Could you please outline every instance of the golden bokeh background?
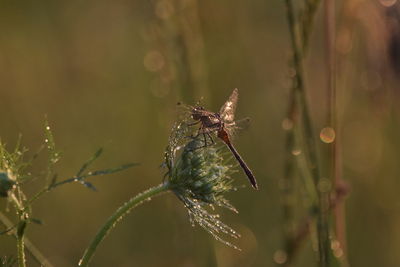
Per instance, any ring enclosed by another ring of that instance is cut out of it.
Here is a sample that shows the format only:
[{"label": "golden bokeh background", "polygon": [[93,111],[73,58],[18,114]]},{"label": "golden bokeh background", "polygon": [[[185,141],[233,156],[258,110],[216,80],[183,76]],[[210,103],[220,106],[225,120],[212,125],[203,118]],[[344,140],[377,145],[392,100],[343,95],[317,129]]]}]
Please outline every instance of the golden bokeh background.
[{"label": "golden bokeh background", "polygon": [[[191,104],[202,97],[206,108],[217,111],[234,88],[239,88],[240,98],[236,117],[251,117],[251,126],[235,138],[235,144],[257,177],[260,190],[255,192],[247,183],[246,177],[239,171],[235,176],[238,186],[247,186],[228,196],[240,214],[218,209],[224,221],[243,235],[241,239],[232,241],[243,249],[239,252],[220,244],[198,226],[192,228],[185,209],[175,196],[168,194],[158,197],[134,210],[112,232],[99,247],[91,266],[180,266],[184,267],[211,266],[275,266],[274,257],[283,244],[282,209],[280,198],[280,180],[284,174],[285,134],[282,124],[286,117],[291,71],[288,65],[291,53],[284,1],[197,1],[193,0],[114,1],[1,1],[0,6],[0,138],[11,150],[21,132],[23,145],[29,148],[31,156],[44,140],[44,122],[46,114],[58,148],[64,152],[57,169],[60,177],[71,177],[100,146],[106,151],[95,164],[96,168],[112,167],[129,162],[137,162],[141,164],[120,173],[90,179],[99,192],[93,192],[76,183],[58,188],[42,198],[33,206],[34,216],[43,221],[44,225],[30,224],[26,235],[55,266],[75,266],[89,242],[106,219],[123,203],[136,194],[163,181],[163,170],[159,168],[172,124],[176,119],[176,102],[181,101]],[[395,77],[398,60],[391,44],[399,38],[396,27],[397,5],[361,0],[337,1],[338,115],[340,119],[343,169],[343,177],[352,189],[346,200],[348,255],[351,266],[399,266],[400,232],[400,189],[398,82]],[[306,62],[308,97],[316,137],[325,126],[326,102],[326,80],[323,15],[322,9],[317,14]],[[297,266],[316,266],[310,241],[305,241],[296,261]],[[0,255],[16,255],[15,239],[4,234],[0,239]],[[43,186],[44,180],[34,180],[23,187],[30,196]],[[45,167],[47,156],[43,155],[35,162],[32,172],[38,172]],[[8,202],[0,198],[0,209],[5,210]],[[329,145],[317,139],[320,150]],[[35,266],[34,260],[28,256],[28,266]]]}]

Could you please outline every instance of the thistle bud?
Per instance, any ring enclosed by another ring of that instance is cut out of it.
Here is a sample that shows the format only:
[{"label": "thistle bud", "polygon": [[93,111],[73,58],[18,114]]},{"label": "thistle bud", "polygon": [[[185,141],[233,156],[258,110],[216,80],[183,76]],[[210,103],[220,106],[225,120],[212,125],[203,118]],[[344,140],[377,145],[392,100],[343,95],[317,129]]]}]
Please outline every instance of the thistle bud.
[{"label": "thistle bud", "polygon": [[166,153],[166,160],[165,164],[168,168],[167,179],[171,189],[188,210],[192,225],[197,223],[217,239],[225,244],[238,249],[237,247],[222,239],[218,234],[223,233],[235,238],[241,236],[235,230],[220,221],[217,214],[211,214],[205,209],[211,205],[222,206],[236,212],[237,211],[229,202],[225,197],[226,192],[235,191],[230,174],[234,171],[233,166],[227,163],[226,159],[223,158],[223,151],[224,147],[218,148],[214,146],[205,146],[203,136],[192,137],[188,138],[186,134],[189,132],[189,128],[182,123],[174,127]]}]

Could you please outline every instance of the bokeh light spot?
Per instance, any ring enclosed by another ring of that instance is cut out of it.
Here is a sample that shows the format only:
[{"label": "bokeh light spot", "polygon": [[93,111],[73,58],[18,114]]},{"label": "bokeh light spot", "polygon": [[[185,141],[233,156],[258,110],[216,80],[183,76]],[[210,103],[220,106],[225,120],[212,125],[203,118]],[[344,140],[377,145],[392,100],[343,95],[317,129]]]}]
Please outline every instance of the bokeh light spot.
[{"label": "bokeh light spot", "polygon": [[293,127],[293,121],[291,119],[287,118],[285,118],[282,122],[282,128],[285,130],[291,130]]},{"label": "bokeh light spot", "polygon": [[345,28],[340,31],[339,32],[336,41],[336,50],[343,55],[348,53],[352,50],[353,46],[353,40],[352,31],[349,29]]},{"label": "bokeh light spot", "polygon": [[278,250],[274,253],[273,258],[274,262],[276,262],[278,264],[284,264],[287,260],[287,253],[284,251],[282,250]]},{"label": "bokeh light spot", "polygon": [[334,142],[336,134],[334,129],[330,127],[324,127],[320,132],[320,138],[322,142],[326,143],[330,143]]},{"label": "bokeh light spot", "polygon": [[388,7],[392,6],[393,5],[398,1],[396,0],[379,0],[379,1],[383,6]]},{"label": "bokeh light spot", "polygon": [[171,2],[172,1],[162,0],[156,3],[155,12],[158,17],[162,19],[168,19],[174,12],[174,7]]},{"label": "bokeh light spot", "polygon": [[165,63],[163,55],[158,51],[154,50],[147,53],[144,58],[144,65],[146,69],[152,72],[156,72],[161,70],[164,67]]},{"label": "bokeh light spot", "polygon": [[293,148],[292,153],[294,156],[299,156],[301,154],[301,150],[299,149],[294,149]]},{"label": "bokeh light spot", "polygon": [[343,249],[342,251],[341,246],[339,242],[340,241],[334,240],[331,243],[331,248],[335,257],[339,258],[343,256]]}]

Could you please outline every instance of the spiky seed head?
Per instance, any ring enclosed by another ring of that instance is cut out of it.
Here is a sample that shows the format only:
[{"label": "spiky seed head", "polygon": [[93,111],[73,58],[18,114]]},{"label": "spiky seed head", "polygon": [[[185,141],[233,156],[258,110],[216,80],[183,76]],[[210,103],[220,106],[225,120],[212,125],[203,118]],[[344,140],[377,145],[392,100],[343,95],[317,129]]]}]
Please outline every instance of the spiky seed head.
[{"label": "spiky seed head", "polygon": [[224,152],[222,148],[218,148],[214,146],[205,146],[203,136],[192,137],[188,138],[190,133],[190,129],[184,121],[174,127],[169,142],[165,155],[165,164],[168,168],[167,179],[171,189],[188,210],[192,223],[197,223],[217,239],[225,244],[238,249],[237,247],[222,239],[219,235],[223,233],[238,239],[240,235],[227,225],[221,222],[216,214],[210,214],[205,208],[211,205],[222,206],[236,212],[237,211],[229,202],[225,197],[226,193],[235,190],[230,175],[234,171],[232,166],[223,158]]}]

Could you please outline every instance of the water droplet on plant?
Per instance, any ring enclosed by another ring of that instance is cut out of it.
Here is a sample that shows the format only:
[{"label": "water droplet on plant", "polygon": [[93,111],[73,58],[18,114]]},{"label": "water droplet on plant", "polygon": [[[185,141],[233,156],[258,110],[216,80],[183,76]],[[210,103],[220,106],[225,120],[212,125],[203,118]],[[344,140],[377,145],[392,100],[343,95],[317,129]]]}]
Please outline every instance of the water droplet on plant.
[{"label": "water droplet on plant", "polygon": [[301,150],[299,149],[293,149],[292,152],[293,155],[296,156],[300,155],[301,154]]},{"label": "water droplet on plant", "polygon": [[339,242],[340,241],[335,240],[331,242],[331,248],[335,257],[339,258],[343,256],[343,251]]},{"label": "water droplet on plant", "polygon": [[320,133],[320,137],[321,141],[328,144],[334,142],[336,134],[334,129],[330,127],[326,127],[322,129]]},{"label": "water droplet on plant", "polygon": [[282,128],[285,130],[291,130],[293,127],[293,121],[291,119],[287,118],[285,118],[282,122]]}]

